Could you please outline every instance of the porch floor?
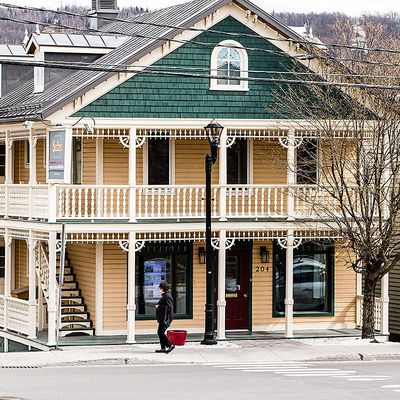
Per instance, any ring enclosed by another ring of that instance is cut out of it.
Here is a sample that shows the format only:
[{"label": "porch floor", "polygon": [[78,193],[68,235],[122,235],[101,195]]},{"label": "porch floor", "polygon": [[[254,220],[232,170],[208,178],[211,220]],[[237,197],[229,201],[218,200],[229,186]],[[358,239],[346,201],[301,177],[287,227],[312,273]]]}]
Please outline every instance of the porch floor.
[{"label": "porch floor", "polygon": [[[60,338],[59,346],[79,346],[102,345],[126,345],[126,335],[116,336],[84,336],[72,336]],[[315,338],[342,338],[361,337],[361,331],[358,329],[327,329],[325,330],[303,330],[294,332],[294,339]],[[228,331],[226,334],[227,340],[231,341],[242,340],[260,340],[285,339],[284,331],[276,331],[272,332],[264,331],[256,331],[252,332],[244,331]],[[136,342],[140,344],[147,344],[158,343],[158,338],[156,334],[136,334]],[[200,342],[203,338],[203,334],[198,333],[188,335],[187,341],[192,342]],[[47,331],[42,331],[38,335],[37,341],[45,345],[47,342]]]}]

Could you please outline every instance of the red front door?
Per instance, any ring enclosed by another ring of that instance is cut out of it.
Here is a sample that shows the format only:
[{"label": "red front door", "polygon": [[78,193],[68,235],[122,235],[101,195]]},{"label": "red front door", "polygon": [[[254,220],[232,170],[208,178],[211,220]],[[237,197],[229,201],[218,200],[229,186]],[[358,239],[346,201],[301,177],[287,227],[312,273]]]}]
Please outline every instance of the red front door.
[{"label": "red front door", "polygon": [[245,250],[229,250],[226,255],[226,283],[225,287],[226,307],[226,329],[248,329],[249,325],[248,317],[249,307],[249,253]]}]

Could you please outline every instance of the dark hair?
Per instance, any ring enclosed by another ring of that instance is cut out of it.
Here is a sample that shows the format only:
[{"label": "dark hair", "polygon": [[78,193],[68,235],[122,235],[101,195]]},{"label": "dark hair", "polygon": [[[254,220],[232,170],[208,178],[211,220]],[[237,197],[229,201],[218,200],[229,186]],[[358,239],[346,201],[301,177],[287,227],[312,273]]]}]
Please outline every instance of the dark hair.
[{"label": "dark hair", "polygon": [[161,288],[164,292],[168,292],[170,289],[170,285],[166,282],[162,282],[159,284],[159,288]]}]

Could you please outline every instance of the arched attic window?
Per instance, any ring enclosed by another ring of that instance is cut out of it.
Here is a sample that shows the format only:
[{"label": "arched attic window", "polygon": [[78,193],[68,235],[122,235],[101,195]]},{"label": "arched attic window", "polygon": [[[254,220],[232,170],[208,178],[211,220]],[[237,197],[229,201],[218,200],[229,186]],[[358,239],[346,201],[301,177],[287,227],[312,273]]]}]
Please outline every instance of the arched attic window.
[{"label": "arched attic window", "polygon": [[248,83],[247,79],[248,75],[248,59],[247,52],[239,42],[227,40],[219,43],[214,49],[211,56],[211,75],[223,77],[225,79],[211,78],[210,83],[210,90],[248,91]]}]

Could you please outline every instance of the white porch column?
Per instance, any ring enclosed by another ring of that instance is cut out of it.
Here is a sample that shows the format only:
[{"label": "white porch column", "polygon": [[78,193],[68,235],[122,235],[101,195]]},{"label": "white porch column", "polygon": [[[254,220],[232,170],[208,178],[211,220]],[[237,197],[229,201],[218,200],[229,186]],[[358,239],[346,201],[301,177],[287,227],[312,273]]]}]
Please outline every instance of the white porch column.
[{"label": "white porch column", "polygon": [[381,326],[380,328],[381,334],[388,335],[389,333],[389,273],[387,273],[381,280],[381,299],[382,305]]},{"label": "white porch column", "polygon": [[129,136],[129,222],[136,222],[136,134],[136,128],[131,128]]},{"label": "white porch column", "polygon": [[37,167],[36,169],[37,163],[36,150],[37,138],[33,136],[33,131],[34,130],[30,129],[29,146],[29,185],[36,185],[37,183]]},{"label": "white porch column", "polygon": [[35,257],[35,242],[32,231],[30,231],[29,234],[28,246],[29,284],[29,338],[36,338],[36,313],[37,309],[36,294],[36,280]]},{"label": "white porch column", "polygon": [[362,311],[361,309],[363,300],[362,299],[362,274],[360,273],[356,273],[356,325],[360,327],[362,327]]},{"label": "white porch column", "polygon": [[6,229],[5,236],[4,235],[5,245],[5,269],[4,288],[4,292],[5,296],[9,297],[11,296],[12,278],[12,242],[13,242],[12,238],[8,233],[8,229]]},{"label": "white porch column", "polygon": [[285,306],[285,337],[290,338],[294,337],[293,332],[293,307],[294,303],[293,294],[293,251],[294,233],[292,230],[288,230],[287,235],[286,263],[286,284],[285,291],[286,289]]},{"label": "white porch column", "polygon": [[54,346],[56,343],[56,232],[49,232],[49,241],[48,245],[49,249],[49,276],[48,291],[49,289],[48,298],[48,340],[47,344],[50,346]]},{"label": "white porch column", "polygon": [[289,129],[288,134],[287,160],[287,182],[288,186],[287,199],[287,220],[294,220],[294,197],[293,186],[296,180],[296,174],[295,167],[296,169],[295,152],[295,137],[293,129]]},{"label": "white porch column", "polygon": [[103,243],[96,243],[96,325],[95,327],[97,336],[103,334],[103,296],[104,298],[103,291],[103,270],[104,272],[103,265]]},{"label": "white porch column", "polygon": [[227,174],[227,130],[228,129],[224,128],[221,134],[220,140],[219,159],[219,184],[220,186],[219,201],[220,221],[227,221],[226,214],[226,196]]},{"label": "white porch column", "polygon": [[226,340],[225,332],[226,312],[226,300],[225,296],[226,278],[226,231],[221,229],[219,236],[218,268],[218,289],[217,312],[217,340]]},{"label": "white porch column", "polygon": [[128,264],[128,297],[127,312],[128,316],[127,327],[127,343],[130,344],[135,343],[135,318],[136,314],[135,289],[135,272],[136,268],[135,261],[135,252],[136,236],[135,232],[129,232],[129,241]]},{"label": "white porch column", "polygon": [[8,184],[12,184],[13,182],[13,142],[10,138],[8,130],[6,133],[6,138],[5,143],[6,147],[5,168],[5,183]]}]

